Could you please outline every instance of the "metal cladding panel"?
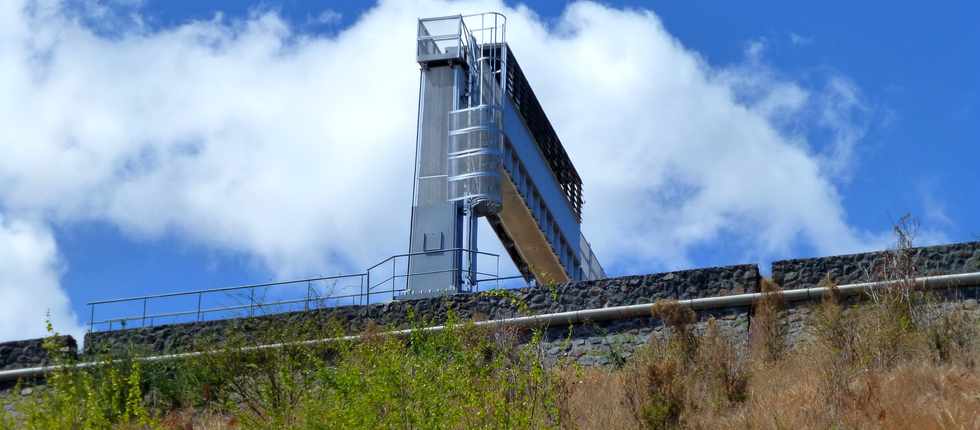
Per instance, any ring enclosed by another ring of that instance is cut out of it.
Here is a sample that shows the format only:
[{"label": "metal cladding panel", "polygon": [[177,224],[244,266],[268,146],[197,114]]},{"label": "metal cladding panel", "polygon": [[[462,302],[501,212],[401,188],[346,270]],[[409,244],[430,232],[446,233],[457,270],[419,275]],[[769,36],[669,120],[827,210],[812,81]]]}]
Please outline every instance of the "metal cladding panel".
[{"label": "metal cladding panel", "polygon": [[448,173],[447,164],[449,119],[448,112],[454,109],[455,88],[454,88],[456,69],[452,67],[437,67],[423,70],[424,75],[423,101],[420,123],[419,137],[420,141],[419,156],[419,177],[425,177],[439,175],[444,175]]},{"label": "metal cladding panel", "polygon": [[416,201],[413,208],[410,253],[423,252],[427,254],[410,256],[406,298],[427,296],[457,292],[461,254],[457,251],[439,251],[445,249],[461,248],[462,243],[459,206],[456,202],[447,201],[448,145],[449,111],[453,110],[456,91],[454,85],[459,68],[448,66],[441,66],[423,69],[422,90],[423,103],[420,115]]},{"label": "metal cladding panel", "polygon": [[583,275],[583,280],[591,280],[604,279],[607,277],[602,266],[601,266],[590,245],[583,235],[580,238],[580,244],[579,257],[582,267]]},{"label": "metal cladding panel", "polygon": [[429,205],[415,208],[415,222],[412,227],[412,235],[411,252],[427,252],[422,255],[414,255],[409,258],[409,272],[411,276],[408,278],[406,298],[421,297],[449,293],[455,293],[457,289],[456,280],[458,273],[455,269],[460,267],[458,251],[441,251],[439,250],[459,248],[454,231],[457,227],[456,204],[445,201],[436,205]]},{"label": "metal cladding panel", "polygon": [[[580,229],[577,215],[568,201],[543,154],[509,99],[503,103],[505,133],[513,150],[523,165],[541,198],[541,203],[547,207],[559,229],[561,234],[573,251],[579,249]],[[512,168],[511,163],[504,162],[505,167]],[[546,236],[554,236],[554,232],[546,232]],[[513,172],[509,172],[514,176],[522,176]],[[538,224],[545,224],[542,220],[538,220]],[[527,205],[533,208],[534,202]],[[523,196],[525,200],[529,200],[528,196]]]},{"label": "metal cladding panel", "polygon": [[[580,222],[583,203],[582,194],[582,181],[532,89],[517,61],[514,57],[513,50],[507,49],[507,61],[506,83],[508,98],[513,104],[515,109],[523,119],[540,150],[544,155],[561,188],[565,194]],[[500,46],[485,48],[493,50],[500,49]]]}]

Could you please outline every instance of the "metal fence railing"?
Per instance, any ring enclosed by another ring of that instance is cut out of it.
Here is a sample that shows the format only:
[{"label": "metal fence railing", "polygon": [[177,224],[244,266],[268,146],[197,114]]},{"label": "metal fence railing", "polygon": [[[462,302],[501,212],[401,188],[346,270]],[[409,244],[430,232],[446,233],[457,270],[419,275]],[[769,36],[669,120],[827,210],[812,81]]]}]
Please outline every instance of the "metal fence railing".
[{"label": "metal fence railing", "polygon": [[[409,278],[457,271],[464,280],[464,291],[478,292],[481,284],[494,283],[498,289],[501,282],[519,279],[523,280],[521,276],[499,277],[499,255],[459,248],[436,251],[445,252],[474,253],[485,260],[494,259],[492,266],[489,261],[478,262],[477,267],[494,267],[494,273],[459,268],[413,273],[409,269],[409,258],[426,252],[400,254],[389,257],[360,273],[332,276],[314,277],[294,280],[177,292],[88,302],[90,314],[88,330],[145,327],[164,324],[255,316],[349,305],[363,305],[395,299],[406,292]],[[97,313],[115,315],[96,319]]]}]

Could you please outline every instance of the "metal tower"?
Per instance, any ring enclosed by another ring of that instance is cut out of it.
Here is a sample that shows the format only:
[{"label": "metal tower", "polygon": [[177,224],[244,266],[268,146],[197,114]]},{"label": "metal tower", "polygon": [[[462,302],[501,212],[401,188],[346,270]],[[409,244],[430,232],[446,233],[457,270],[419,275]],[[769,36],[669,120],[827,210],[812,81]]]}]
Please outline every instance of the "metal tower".
[{"label": "metal tower", "polygon": [[581,180],[506,43],[506,17],[497,13],[419,19],[416,56],[421,68],[414,197],[411,222],[408,290],[404,297],[423,297],[472,290],[477,282],[477,218],[485,216],[526,280],[541,283],[600,278],[606,276],[579,229],[581,218]]}]

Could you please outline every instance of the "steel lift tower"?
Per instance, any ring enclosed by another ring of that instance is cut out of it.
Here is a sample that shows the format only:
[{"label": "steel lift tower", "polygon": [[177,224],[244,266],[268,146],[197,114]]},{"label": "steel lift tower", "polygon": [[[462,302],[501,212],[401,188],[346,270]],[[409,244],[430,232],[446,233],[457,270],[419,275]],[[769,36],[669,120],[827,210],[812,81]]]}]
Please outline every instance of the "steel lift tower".
[{"label": "steel lift tower", "polygon": [[580,231],[582,204],[582,182],[506,42],[506,17],[497,13],[419,19],[416,56],[421,69],[414,195],[411,221],[409,271],[406,298],[426,297],[474,290],[477,282],[477,218],[485,217],[526,281],[538,284],[604,278],[604,271]]}]

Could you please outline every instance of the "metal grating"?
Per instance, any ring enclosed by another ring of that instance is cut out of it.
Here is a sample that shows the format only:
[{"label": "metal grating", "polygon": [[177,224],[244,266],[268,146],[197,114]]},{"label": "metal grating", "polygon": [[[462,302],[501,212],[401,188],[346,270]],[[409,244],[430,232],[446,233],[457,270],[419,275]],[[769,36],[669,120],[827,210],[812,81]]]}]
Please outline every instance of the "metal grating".
[{"label": "metal grating", "polygon": [[[582,181],[554,129],[543,110],[513,54],[511,49],[507,49],[507,92],[543,154],[573,210],[579,222],[581,222],[583,201],[582,190]],[[488,49],[500,49],[499,45]]]}]

